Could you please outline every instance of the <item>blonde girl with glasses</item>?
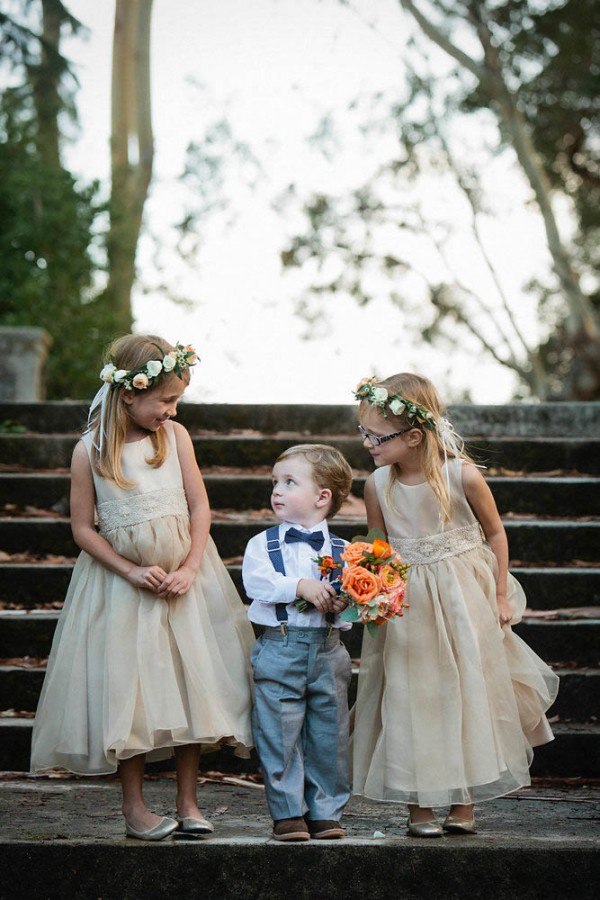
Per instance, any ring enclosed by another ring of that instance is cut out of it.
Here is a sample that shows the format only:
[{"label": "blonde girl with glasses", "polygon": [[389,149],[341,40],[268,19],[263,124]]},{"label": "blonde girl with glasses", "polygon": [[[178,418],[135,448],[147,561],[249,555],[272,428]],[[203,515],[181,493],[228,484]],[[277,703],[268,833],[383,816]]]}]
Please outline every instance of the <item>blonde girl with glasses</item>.
[{"label": "blonde girl with glasses", "polygon": [[[408,804],[408,833],[416,837],[438,837],[447,834],[473,834],[476,828],[472,804],[500,796],[530,783],[531,748],[554,739],[545,714],[555,698],[559,679],[510,628],[521,618],[525,605],[523,590],[508,570],[507,536],[491,492],[478,467],[472,462],[447,417],[437,391],[428,379],[404,372],[381,381],[366,379],[358,385],[360,433],[376,467],[364,486],[368,528],[379,528],[410,568],[406,595],[410,606],[405,615],[382,626],[374,639],[365,631],[352,742],[353,792],[374,799]],[[435,807],[448,809],[442,824],[436,819]]]},{"label": "blonde girl with glasses", "polygon": [[[37,772],[63,768],[85,776],[120,772],[127,837],[155,842],[171,835],[195,839],[211,833],[214,827],[199,811],[196,796],[200,744],[232,743],[244,756],[251,745],[251,674],[249,656],[254,638],[240,599],[210,537],[210,508],[189,433],[173,420],[197,357],[191,346],[173,345],[154,335],[127,335],[113,343],[100,376],[103,383],[91,406],[88,428],[74,449],[71,472],[71,521],[74,539],[81,549],[57,628],[33,730],[31,769]],[[167,758],[174,754],[177,780],[176,815],[162,817],[146,807],[143,794],[144,763]]]}]

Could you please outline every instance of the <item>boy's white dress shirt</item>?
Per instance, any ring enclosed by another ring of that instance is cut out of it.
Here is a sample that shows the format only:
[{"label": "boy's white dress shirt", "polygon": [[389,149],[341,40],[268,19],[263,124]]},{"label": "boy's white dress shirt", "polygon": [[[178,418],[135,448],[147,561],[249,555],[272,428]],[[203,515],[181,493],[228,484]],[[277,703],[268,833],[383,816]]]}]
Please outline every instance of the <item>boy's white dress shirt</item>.
[{"label": "boy's white dress shirt", "polygon": [[[315,560],[317,556],[332,556],[332,549],[326,519],[308,529],[290,522],[279,524],[279,540],[286,574],[277,573],[267,549],[266,530],[254,536],[248,543],[243,559],[242,570],[243,583],[247,596],[252,599],[248,614],[250,621],[261,625],[279,627],[279,622],[276,615],[276,603],[287,604],[288,625],[308,628],[327,627],[328,623],[325,615],[312,606],[302,614],[293,604],[297,597],[296,588],[300,579],[309,578],[320,580],[320,573]],[[324,537],[323,547],[317,551],[310,544],[302,542],[285,543],[285,533],[293,527],[305,533],[322,532]],[[333,627],[345,630],[351,627],[350,623],[340,621],[336,614]]]}]

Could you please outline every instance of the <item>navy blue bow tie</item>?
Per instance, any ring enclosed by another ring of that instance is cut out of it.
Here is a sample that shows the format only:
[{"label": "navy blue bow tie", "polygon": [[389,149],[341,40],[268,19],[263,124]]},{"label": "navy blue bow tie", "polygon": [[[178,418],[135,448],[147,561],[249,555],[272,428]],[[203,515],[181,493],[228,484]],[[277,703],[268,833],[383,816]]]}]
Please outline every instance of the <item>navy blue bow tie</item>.
[{"label": "navy blue bow tie", "polygon": [[293,527],[286,532],[285,539],[285,543],[291,543],[304,542],[309,544],[313,549],[317,550],[321,549],[324,543],[324,536],[321,531],[309,532],[302,532]]}]

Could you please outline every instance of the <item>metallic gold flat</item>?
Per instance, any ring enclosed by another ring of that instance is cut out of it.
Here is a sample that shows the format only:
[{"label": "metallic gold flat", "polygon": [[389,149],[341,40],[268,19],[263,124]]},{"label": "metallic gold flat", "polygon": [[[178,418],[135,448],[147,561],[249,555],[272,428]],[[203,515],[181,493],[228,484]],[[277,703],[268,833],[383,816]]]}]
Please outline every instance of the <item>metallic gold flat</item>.
[{"label": "metallic gold flat", "polygon": [[145,831],[138,831],[131,826],[126,822],[126,837],[133,838],[140,840],[151,841],[160,841],[172,834],[177,829],[178,825],[177,821],[171,818],[164,816],[157,825],[152,828]]},{"label": "metallic gold flat", "polygon": [[205,836],[214,832],[214,828],[213,824],[203,817],[177,817],[177,830],[174,834],[174,838],[199,838]]},{"label": "metallic gold flat", "polygon": [[461,834],[472,834],[476,833],[476,828],[474,818],[463,818],[456,816],[448,815],[444,821],[442,826],[444,830],[450,833]]},{"label": "metallic gold flat", "polygon": [[422,822],[412,822],[409,814],[407,821],[407,827],[408,833],[412,836],[426,838],[441,837],[443,833],[441,826],[435,819]]}]

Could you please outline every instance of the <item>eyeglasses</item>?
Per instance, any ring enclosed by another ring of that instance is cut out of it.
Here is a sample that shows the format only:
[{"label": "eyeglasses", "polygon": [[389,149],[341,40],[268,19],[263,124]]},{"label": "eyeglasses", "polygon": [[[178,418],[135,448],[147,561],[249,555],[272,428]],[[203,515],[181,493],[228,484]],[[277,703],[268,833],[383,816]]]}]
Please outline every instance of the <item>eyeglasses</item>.
[{"label": "eyeglasses", "polygon": [[362,425],[358,425],[358,430],[363,437],[364,438],[369,440],[374,446],[378,446],[409,431],[413,430],[416,426],[411,426],[400,431],[383,436],[378,436],[368,432]]}]

